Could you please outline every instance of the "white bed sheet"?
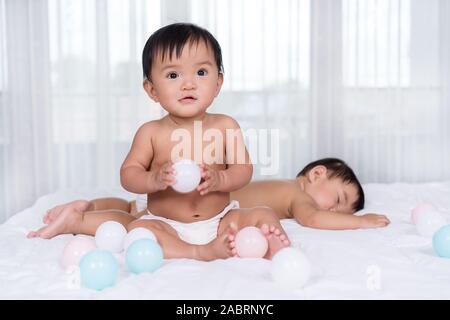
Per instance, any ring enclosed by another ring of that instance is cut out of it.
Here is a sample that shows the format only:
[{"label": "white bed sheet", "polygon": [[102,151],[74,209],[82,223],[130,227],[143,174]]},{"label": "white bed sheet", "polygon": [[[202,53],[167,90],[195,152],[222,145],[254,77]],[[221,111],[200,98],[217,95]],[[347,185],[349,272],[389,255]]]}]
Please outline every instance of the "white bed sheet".
[{"label": "white bed sheet", "polygon": [[25,238],[28,231],[40,227],[43,213],[49,208],[57,204],[80,198],[89,199],[106,196],[117,196],[131,199],[133,195],[119,190],[102,190],[78,192],[62,191],[42,197],[31,207],[15,215],[0,226],[0,299],[7,299],[316,299],[450,299],[450,259],[440,258],[433,251],[430,238],[419,236],[410,221],[410,211],[418,202],[429,201],[446,212],[450,223],[450,182],[419,184],[365,184],[366,208],[360,213],[369,212],[386,213],[391,220],[391,225],[385,228],[360,230],[330,231],[305,228],[290,220],[282,220],[283,225],[294,245],[304,251],[312,263],[314,274],[303,289],[287,289],[277,286],[270,278],[270,261],[259,259],[243,259],[235,258],[205,262],[185,259],[165,260],[163,266],[154,273],[131,275],[122,264],[119,279],[115,286],[101,291],[79,288],[73,283],[74,275],[66,273],[58,263],[64,246],[74,236],[65,234],[49,240]]}]

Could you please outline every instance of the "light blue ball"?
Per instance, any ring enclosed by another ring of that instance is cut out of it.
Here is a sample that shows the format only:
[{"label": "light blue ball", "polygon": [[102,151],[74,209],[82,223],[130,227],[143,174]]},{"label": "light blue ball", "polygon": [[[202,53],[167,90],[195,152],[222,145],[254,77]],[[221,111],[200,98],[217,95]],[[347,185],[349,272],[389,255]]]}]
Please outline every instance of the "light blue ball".
[{"label": "light blue ball", "polygon": [[83,256],[79,264],[80,268],[81,285],[91,289],[100,290],[114,285],[117,279],[119,271],[119,265],[116,259],[111,252],[103,250],[94,250],[89,252]]},{"label": "light blue ball", "polygon": [[127,249],[125,258],[128,269],[132,272],[138,274],[144,272],[153,272],[161,266],[163,262],[163,253],[161,248],[158,243],[153,240],[149,239],[140,239],[133,242]]},{"label": "light blue ball", "polygon": [[433,236],[433,247],[438,256],[448,258],[450,258],[450,225],[442,226],[438,231],[437,230]]}]

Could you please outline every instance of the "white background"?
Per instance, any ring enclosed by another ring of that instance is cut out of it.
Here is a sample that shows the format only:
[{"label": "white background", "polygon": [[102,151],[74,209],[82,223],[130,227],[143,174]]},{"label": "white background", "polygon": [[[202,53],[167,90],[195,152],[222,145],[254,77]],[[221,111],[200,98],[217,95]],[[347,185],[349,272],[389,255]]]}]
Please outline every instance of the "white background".
[{"label": "white background", "polygon": [[[209,29],[222,45],[225,71],[225,86],[210,111],[226,113],[236,118],[244,129],[280,129],[280,169],[272,178],[292,178],[309,162],[325,156],[340,157],[349,163],[363,182],[420,182],[450,180],[450,138],[450,2],[446,0],[200,0],[193,1],[119,0],[0,0],[0,222],[31,204],[40,196],[62,189],[105,188],[119,186],[119,168],[127,152],[136,129],[144,122],[161,117],[165,112],[147,98],[142,88],[141,51],[148,36],[161,26],[172,22],[189,21]],[[256,165],[254,178],[262,178],[260,166]]]}]

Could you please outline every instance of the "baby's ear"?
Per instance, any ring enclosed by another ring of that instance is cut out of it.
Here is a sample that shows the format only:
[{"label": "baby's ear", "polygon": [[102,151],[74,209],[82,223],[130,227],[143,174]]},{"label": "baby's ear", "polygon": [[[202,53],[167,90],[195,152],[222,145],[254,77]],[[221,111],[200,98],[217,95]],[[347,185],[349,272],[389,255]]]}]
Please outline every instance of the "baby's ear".
[{"label": "baby's ear", "polygon": [[219,94],[224,80],[223,73],[219,73],[219,76],[218,77],[216,91],[215,96],[216,98]]},{"label": "baby's ear", "polygon": [[322,165],[320,165],[313,167],[308,173],[308,179],[311,181],[309,182],[314,182],[327,177],[327,169],[326,167]]},{"label": "baby's ear", "polygon": [[154,101],[158,103],[159,101],[156,90],[155,89],[151,81],[147,79],[146,78],[143,82],[143,87],[146,92],[150,98]]}]

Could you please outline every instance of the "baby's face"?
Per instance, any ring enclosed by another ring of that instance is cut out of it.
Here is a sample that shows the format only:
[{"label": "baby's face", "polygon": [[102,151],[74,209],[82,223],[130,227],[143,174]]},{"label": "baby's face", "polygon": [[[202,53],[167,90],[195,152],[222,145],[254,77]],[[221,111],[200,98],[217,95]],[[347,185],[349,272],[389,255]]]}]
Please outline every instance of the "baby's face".
[{"label": "baby's face", "polygon": [[305,190],[313,199],[321,210],[328,210],[352,214],[353,212],[352,205],[357,201],[357,188],[352,184],[345,183],[339,178],[334,178],[330,179],[325,176],[312,182],[311,182]]},{"label": "baby's face", "polygon": [[174,53],[171,60],[168,54],[163,61],[160,56],[155,58],[152,68],[150,85],[146,89],[147,92],[154,101],[159,102],[164,109],[169,113],[174,116],[182,118],[189,118],[196,117],[203,114],[212,103],[215,97],[219,94],[223,79],[223,75],[219,73],[214,57],[213,51],[202,41],[192,44],[188,42],[184,47],[181,55],[178,59]]}]

